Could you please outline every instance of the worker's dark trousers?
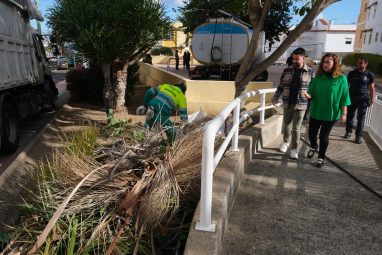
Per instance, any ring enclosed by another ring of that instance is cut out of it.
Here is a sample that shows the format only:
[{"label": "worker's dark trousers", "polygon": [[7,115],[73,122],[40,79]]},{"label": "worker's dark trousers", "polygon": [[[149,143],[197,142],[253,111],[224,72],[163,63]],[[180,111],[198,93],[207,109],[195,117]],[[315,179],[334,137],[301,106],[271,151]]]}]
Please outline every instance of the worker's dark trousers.
[{"label": "worker's dark trousers", "polygon": [[355,113],[357,110],[357,124],[355,133],[357,137],[362,135],[362,129],[363,131],[365,121],[366,113],[368,105],[368,99],[351,99],[352,104],[348,107],[347,111],[346,126],[346,131],[347,133],[351,133],[354,126],[354,119]]},{"label": "worker's dark trousers", "polygon": [[[309,138],[311,147],[317,149],[317,148],[319,149],[319,153],[318,157],[324,159],[325,159],[326,155],[327,148],[329,143],[329,136],[333,126],[334,125],[336,121],[324,121],[315,119],[311,117],[310,116],[309,127]],[[317,139],[318,131],[319,133],[320,131],[319,136],[320,141],[319,148],[318,147]]]}]

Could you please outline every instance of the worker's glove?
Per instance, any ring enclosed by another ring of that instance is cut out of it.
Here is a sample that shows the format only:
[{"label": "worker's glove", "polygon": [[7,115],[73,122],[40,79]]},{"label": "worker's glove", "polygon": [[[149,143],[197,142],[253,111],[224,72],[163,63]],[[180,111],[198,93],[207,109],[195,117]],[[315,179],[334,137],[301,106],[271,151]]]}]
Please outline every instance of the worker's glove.
[{"label": "worker's glove", "polygon": [[146,117],[147,120],[150,120],[154,118],[154,109],[151,107],[150,106],[147,110]]},{"label": "worker's glove", "polygon": [[144,115],[146,111],[146,107],[143,105],[142,105],[138,107],[136,111],[136,114],[139,115]]}]

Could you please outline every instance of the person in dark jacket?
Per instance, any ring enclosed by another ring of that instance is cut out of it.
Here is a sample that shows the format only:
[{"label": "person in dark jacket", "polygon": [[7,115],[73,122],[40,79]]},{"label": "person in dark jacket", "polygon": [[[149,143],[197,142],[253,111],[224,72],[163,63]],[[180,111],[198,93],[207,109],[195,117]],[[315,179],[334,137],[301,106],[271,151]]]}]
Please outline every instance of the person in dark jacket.
[{"label": "person in dark jacket", "polygon": [[175,55],[176,66],[176,70],[179,70],[179,52],[177,49]]},{"label": "person in dark jacket", "polygon": [[348,108],[346,119],[346,132],[343,138],[347,139],[351,137],[352,131],[354,127],[353,119],[357,110],[357,124],[355,132],[355,143],[360,144],[365,121],[366,112],[368,107],[374,102],[375,98],[375,92],[374,75],[367,70],[368,61],[366,57],[360,56],[357,61],[357,68],[349,73],[347,77],[348,79],[351,104]]}]

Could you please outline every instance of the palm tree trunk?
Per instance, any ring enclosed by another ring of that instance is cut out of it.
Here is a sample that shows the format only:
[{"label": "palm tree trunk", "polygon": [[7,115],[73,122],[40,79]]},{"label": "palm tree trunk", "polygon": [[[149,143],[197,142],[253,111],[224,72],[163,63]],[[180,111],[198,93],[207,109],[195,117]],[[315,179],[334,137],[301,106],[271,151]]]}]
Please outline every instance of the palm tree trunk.
[{"label": "palm tree trunk", "polygon": [[116,74],[116,112],[126,112],[127,110],[125,106],[125,96],[127,83],[128,69],[128,64],[124,64],[122,70],[118,70]]},{"label": "palm tree trunk", "polygon": [[110,67],[110,63],[104,63],[102,64],[102,68],[104,79],[104,84],[103,93],[105,108],[107,116],[108,122],[112,121],[114,117],[115,101],[115,91],[113,87],[113,85],[110,78]]}]

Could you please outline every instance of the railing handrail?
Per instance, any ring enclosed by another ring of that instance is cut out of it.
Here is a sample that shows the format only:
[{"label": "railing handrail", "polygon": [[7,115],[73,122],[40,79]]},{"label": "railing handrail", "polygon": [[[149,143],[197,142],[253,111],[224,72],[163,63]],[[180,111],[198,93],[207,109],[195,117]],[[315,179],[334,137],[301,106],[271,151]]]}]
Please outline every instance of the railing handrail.
[{"label": "railing handrail", "polygon": [[[260,112],[260,123],[264,125],[265,114],[265,110],[275,107],[273,106],[265,106],[266,96],[267,93],[275,93],[276,87],[271,89],[262,89],[255,91],[246,92],[236,98],[230,103],[212,120],[208,123],[205,130],[203,139],[202,160],[201,187],[200,210],[200,220],[196,225],[196,230],[215,232],[215,224],[212,224],[212,196],[213,174],[215,170],[230,142],[231,142],[231,151],[238,151],[238,138],[239,124],[245,119],[255,112]],[[225,140],[214,155],[215,147],[215,138],[219,129],[230,115],[233,110],[233,124]],[[261,96],[261,106],[245,114],[240,119],[240,109],[244,101],[249,98],[256,96],[257,94]]]},{"label": "railing handrail", "polygon": [[[366,112],[365,123],[366,128],[367,127],[371,126],[370,125],[373,109],[373,105],[370,106],[370,108],[369,106]],[[380,93],[376,92],[376,95],[375,104],[381,105],[382,107],[382,93]]]},{"label": "railing handrail", "polygon": [[[201,187],[200,210],[200,220],[196,225],[195,229],[198,230],[211,232],[215,232],[215,224],[212,223],[212,196],[213,174],[229,143],[231,142],[231,151],[238,151],[238,138],[239,124],[254,113],[256,112],[260,112],[260,124],[264,124],[266,109],[274,108],[274,105],[266,106],[265,105],[266,94],[276,92],[276,87],[271,89],[259,89],[261,90],[247,92],[236,98],[229,104],[212,120],[207,125],[204,134],[203,141],[202,164]],[[225,121],[233,110],[233,124],[225,140],[218,150],[216,154],[214,154],[214,148],[215,138],[219,129],[225,122]],[[260,94],[261,98],[261,103],[260,107],[244,113],[240,116],[240,108],[245,100]],[[366,121],[365,125],[370,125],[370,119],[372,116],[373,110],[373,106],[368,108]],[[382,106],[382,93],[376,93],[376,97],[375,104]]]}]

